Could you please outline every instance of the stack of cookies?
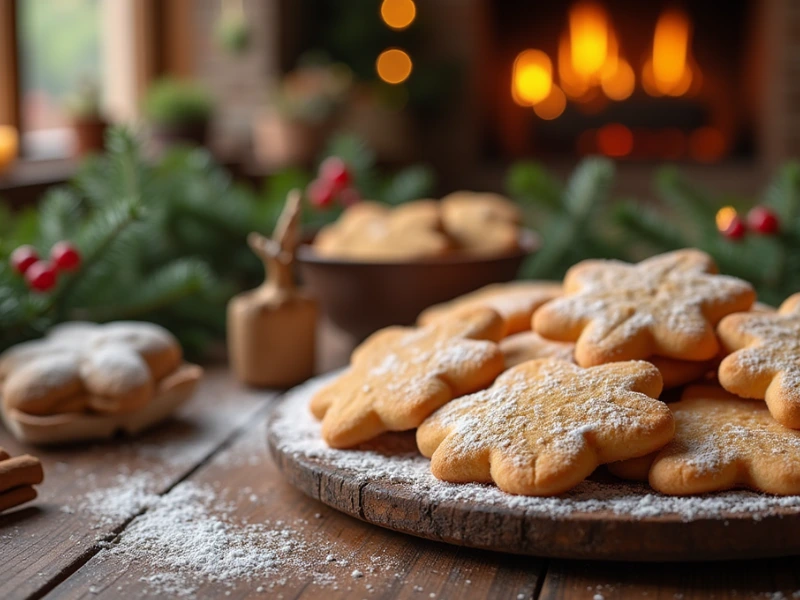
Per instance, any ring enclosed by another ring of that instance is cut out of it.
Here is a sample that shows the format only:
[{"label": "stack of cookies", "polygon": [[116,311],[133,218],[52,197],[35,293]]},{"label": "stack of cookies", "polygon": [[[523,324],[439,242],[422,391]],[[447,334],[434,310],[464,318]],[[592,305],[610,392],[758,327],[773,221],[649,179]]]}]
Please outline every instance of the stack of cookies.
[{"label": "stack of cookies", "polygon": [[519,208],[509,200],[496,194],[461,191],[449,195],[439,200],[417,200],[394,208],[375,202],[360,202],[346,209],[336,222],[322,229],[313,243],[317,253],[327,258],[363,261],[409,261],[429,259],[461,253],[476,256],[496,256],[517,251],[520,247],[520,225],[522,218]]},{"label": "stack of cookies", "polygon": [[[431,473],[444,481],[493,483],[508,493],[543,496],[564,493],[604,465],[619,478],[646,481],[659,493],[681,495],[744,488],[775,494],[800,494],[800,294],[791,297],[776,311],[756,304],[752,286],[743,280],[719,275],[712,259],[701,251],[688,249],[657,256],[637,264],[598,260],[584,261],[569,270],[562,285],[545,282],[526,282],[488,288],[423,312],[417,328],[390,327],[375,334],[354,351],[349,369],[313,396],[311,410],[322,422],[322,436],[331,447],[352,448],[387,431],[415,430],[419,452],[431,459]],[[677,388],[667,396],[662,395],[665,388]]]}]

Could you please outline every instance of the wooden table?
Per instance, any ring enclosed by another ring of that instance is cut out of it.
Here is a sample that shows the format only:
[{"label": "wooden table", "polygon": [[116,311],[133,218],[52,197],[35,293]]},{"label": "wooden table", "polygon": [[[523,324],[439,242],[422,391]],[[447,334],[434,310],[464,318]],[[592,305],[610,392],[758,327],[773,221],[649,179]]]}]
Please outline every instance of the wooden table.
[{"label": "wooden table", "polygon": [[[247,391],[234,382],[225,368],[210,369],[198,395],[175,420],[136,440],[46,451],[23,447],[0,430],[0,445],[15,454],[30,450],[42,458],[47,476],[37,502],[0,517],[0,598],[127,598],[170,597],[181,591],[153,585],[164,569],[141,558],[132,560],[114,549],[144,515],[190,484],[211,487],[233,501],[224,518],[245,520],[250,523],[293,524],[309,550],[331,548],[337,560],[307,563],[296,556],[271,577],[212,582],[196,577],[186,597],[371,599],[408,598],[586,598],[592,600],[620,598],[676,599],[709,598],[800,598],[800,562],[795,558],[734,563],[688,564],[641,564],[569,562],[476,551],[405,536],[355,520],[308,498],[286,484],[268,456],[265,441],[265,421],[278,393]],[[137,494],[150,501],[136,502]],[[329,360],[328,367],[342,360]]]}]

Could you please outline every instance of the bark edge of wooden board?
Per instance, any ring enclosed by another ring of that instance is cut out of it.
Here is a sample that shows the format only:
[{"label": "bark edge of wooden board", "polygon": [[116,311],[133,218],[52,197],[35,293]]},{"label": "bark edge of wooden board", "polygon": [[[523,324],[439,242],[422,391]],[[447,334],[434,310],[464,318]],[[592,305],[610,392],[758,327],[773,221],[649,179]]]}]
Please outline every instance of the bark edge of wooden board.
[{"label": "bark edge of wooden board", "polygon": [[468,500],[434,500],[405,483],[378,477],[369,481],[349,469],[341,468],[322,454],[298,452],[290,446],[292,430],[274,426],[287,402],[308,403],[314,388],[307,384],[287,394],[271,412],[267,431],[268,445],[274,462],[293,487],[333,508],[364,521],[396,531],[432,540],[480,549],[543,557],[588,560],[655,561],[696,561],[761,558],[800,554],[800,509],[780,508],[727,517],[697,517],[687,520],[675,515],[636,518],[611,512],[574,512],[568,515],[550,516],[518,508],[485,504]]}]

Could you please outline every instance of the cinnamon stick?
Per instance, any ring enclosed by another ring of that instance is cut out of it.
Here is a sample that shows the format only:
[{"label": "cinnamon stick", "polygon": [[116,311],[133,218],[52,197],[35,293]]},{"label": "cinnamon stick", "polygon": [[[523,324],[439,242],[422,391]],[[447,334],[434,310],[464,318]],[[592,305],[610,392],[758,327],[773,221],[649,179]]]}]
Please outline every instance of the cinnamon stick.
[{"label": "cinnamon stick", "polygon": [[0,493],[0,512],[32,500],[36,498],[38,492],[30,485],[25,485],[23,486],[14,488],[6,492]]},{"label": "cinnamon stick", "polygon": [[0,492],[4,492],[20,486],[28,486],[43,482],[43,470],[39,459],[29,455],[22,455],[16,457],[0,460]]}]

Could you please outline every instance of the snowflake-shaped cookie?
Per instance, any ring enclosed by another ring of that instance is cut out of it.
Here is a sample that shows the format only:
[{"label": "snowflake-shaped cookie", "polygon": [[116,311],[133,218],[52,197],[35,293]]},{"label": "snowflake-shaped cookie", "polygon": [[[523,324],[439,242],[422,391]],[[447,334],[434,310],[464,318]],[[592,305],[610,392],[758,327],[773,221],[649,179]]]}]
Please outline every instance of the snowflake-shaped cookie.
[{"label": "snowflake-shaped cookie", "polygon": [[322,436],[330,446],[340,448],[352,447],[387,431],[401,431],[415,428],[431,413],[454,398],[487,387],[503,369],[503,356],[496,342],[502,335],[503,321],[493,310],[477,309],[456,319],[439,321],[423,328],[390,327],[375,333],[353,352],[350,368],[336,380],[318,392],[312,399],[311,410],[316,417],[322,420]]},{"label": "snowflake-shaped cookie", "polygon": [[785,428],[772,418],[766,406],[761,402],[739,398],[716,386],[691,386],[684,391],[681,401],[669,405],[676,419],[676,431],[674,439],[661,450],[649,457],[610,465],[609,469],[614,473],[626,478],[649,480],[652,487],[661,493],[677,495],[696,494],[739,488],[747,488],[779,495],[800,494],[800,432]]},{"label": "snowflake-shaped cookie", "polygon": [[431,472],[438,478],[452,482],[495,482],[499,488],[509,493],[541,496],[558,494],[568,490],[588,476],[599,464],[645,455],[664,446],[672,437],[674,429],[672,414],[665,404],[656,399],[662,388],[660,373],[652,364],[641,361],[620,362],[586,369],[567,362],[555,360],[533,360],[504,372],[489,389],[453,401],[429,417],[417,430],[417,443],[422,454],[431,458]]},{"label": "snowflake-shaped cookie", "polygon": [[748,309],[756,297],[751,285],[736,278],[718,275],[713,260],[705,253],[691,248],[653,257],[634,265],[612,260],[588,260],[571,267],[564,280],[565,296],[547,303],[535,313],[533,319],[534,329],[545,337],[562,341],[576,341],[576,361],[584,367],[615,361],[647,358],[652,355],[688,360],[707,360],[716,356],[719,346],[713,327],[724,317],[731,313]]},{"label": "snowflake-shaped cookie", "polygon": [[442,318],[447,318],[478,307],[492,308],[505,320],[504,337],[530,329],[532,316],[536,310],[546,302],[560,296],[562,287],[559,283],[548,281],[516,281],[511,283],[491,284],[473,292],[461,296],[453,300],[432,306],[421,313],[418,319],[418,324],[425,325]]},{"label": "snowflake-shaped cookie", "polygon": [[795,294],[786,300],[776,313],[755,312],[739,313],[725,317],[718,325],[718,335],[725,349],[732,353],[723,360],[719,368],[719,381],[724,388],[733,393],[746,398],[764,399],[773,417],[784,426],[800,430],[800,294]]}]

